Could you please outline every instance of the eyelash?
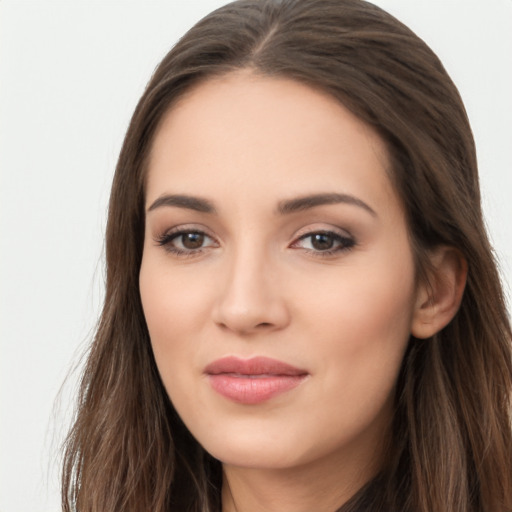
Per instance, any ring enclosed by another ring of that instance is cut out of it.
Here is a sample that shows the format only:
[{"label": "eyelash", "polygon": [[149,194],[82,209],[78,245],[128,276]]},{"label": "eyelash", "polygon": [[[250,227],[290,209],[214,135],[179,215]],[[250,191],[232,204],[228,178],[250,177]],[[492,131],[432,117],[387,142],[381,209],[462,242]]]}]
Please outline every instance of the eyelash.
[{"label": "eyelash", "polygon": [[[323,250],[303,248],[304,251],[319,257],[328,257],[338,253],[346,252],[352,249],[356,244],[354,237],[342,235],[333,231],[325,230],[318,230],[309,232],[300,236],[297,240],[289,246],[293,248],[298,248],[298,243],[309,238],[320,235],[331,237],[335,246],[334,248]],[[203,231],[194,229],[180,229],[178,230],[165,233],[155,239],[157,245],[161,246],[168,252],[180,257],[192,257],[201,254],[208,246],[195,249],[182,249],[172,245],[173,241],[185,235],[197,235],[202,236],[215,242],[213,238]]]},{"label": "eyelash", "polygon": [[350,236],[340,234],[333,231],[324,230],[315,231],[309,232],[299,237],[299,239],[290,246],[292,247],[296,246],[300,241],[320,235],[329,237],[333,240],[333,244],[337,244],[334,248],[323,250],[308,249],[304,248],[305,251],[316,256],[325,257],[333,256],[335,254],[345,252],[350,250],[357,244],[354,238]]},{"label": "eyelash", "polygon": [[213,240],[213,238],[203,231],[195,229],[187,229],[183,228],[175,231],[167,232],[160,236],[155,240],[158,245],[163,247],[168,252],[181,257],[189,257],[197,255],[203,252],[206,247],[202,247],[195,249],[182,249],[172,245],[173,241],[185,235],[198,235],[203,236],[208,239]]}]

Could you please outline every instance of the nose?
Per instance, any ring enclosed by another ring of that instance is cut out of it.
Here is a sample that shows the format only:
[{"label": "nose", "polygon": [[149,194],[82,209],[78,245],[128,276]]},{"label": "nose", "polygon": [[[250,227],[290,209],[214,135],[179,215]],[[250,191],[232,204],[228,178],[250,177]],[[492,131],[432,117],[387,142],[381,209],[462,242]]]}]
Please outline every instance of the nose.
[{"label": "nose", "polygon": [[222,328],[241,335],[248,335],[279,330],[285,328],[290,322],[289,312],[277,270],[265,255],[252,254],[239,254],[227,265],[221,282],[217,300],[213,310],[213,321]]}]

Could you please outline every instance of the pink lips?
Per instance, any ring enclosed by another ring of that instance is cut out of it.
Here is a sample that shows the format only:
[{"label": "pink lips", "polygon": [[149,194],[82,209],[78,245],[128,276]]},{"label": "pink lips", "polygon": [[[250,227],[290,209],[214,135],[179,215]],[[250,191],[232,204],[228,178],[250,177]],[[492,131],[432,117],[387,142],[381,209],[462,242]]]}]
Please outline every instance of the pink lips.
[{"label": "pink lips", "polygon": [[243,404],[257,404],[265,401],[277,395],[293,389],[301,383],[308,374],[305,370],[300,369],[280,361],[264,357],[256,357],[246,360],[231,356],[214,361],[205,368],[204,373],[208,376],[210,384],[215,391],[232,401]]}]

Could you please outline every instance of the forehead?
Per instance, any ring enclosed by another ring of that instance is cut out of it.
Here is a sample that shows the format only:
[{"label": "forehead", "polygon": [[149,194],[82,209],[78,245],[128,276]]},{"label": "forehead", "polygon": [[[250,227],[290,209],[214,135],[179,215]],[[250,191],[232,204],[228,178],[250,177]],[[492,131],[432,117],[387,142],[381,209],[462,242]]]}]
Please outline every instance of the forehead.
[{"label": "forehead", "polygon": [[224,198],[231,196],[240,202],[259,196],[272,200],[301,194],[331,191],[355,194],[370,200],[381,199],[397,201],[387,173],[388,159],[385,144],[375,131],[356,117],[333,97],[290,79],[262,77],[245,71],[217,77],[200,84],[179,100],[164,117],[154,139],[148,169],[146,202],[150,202],[163,193],[192,193]]}]

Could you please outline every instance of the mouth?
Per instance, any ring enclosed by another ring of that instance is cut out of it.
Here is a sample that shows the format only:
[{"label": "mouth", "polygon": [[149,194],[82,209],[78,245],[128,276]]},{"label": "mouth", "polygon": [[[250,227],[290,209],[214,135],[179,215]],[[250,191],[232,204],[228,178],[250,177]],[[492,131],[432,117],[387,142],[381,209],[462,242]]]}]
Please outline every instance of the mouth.
[{"label": "mouth", "polygon": [[296,387],[308,376],[308,372],[304,370],[274,359],[263,357],[256,357],[249,359],[242,359],[230,356],[215,361],[206,366],[204,373],[208,377],[210,385],[217,393],[234,402],[242,404],[252,405],[264,402],[276,396],[291,390]]}]

